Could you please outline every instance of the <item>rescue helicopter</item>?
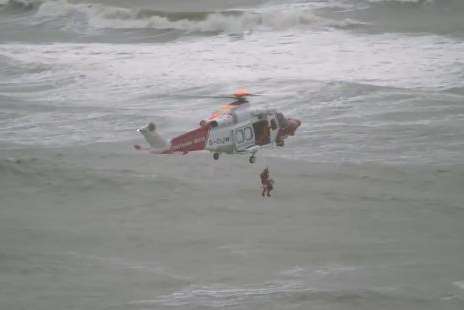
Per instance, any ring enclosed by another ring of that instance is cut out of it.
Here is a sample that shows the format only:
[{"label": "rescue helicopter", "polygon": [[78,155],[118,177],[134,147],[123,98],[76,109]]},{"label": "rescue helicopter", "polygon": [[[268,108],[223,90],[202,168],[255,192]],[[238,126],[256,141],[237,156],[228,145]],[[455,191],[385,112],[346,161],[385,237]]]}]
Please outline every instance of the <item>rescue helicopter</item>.
[{"label": "rescue helicopter", "polygon": [[282,148],[285,144],[284,140],[290,136],[294,136],[297,129],[301,124],[300,120],[292,118],[287,118],[280,112],[274,109],[252,109],[247,97],[256,96],[243,89],[238,89],[230,98],[234,98],[233,102],[224,105],[218,110],[212,113],[208,119],[200,121],[199,127],[173,138],[168,144],[157,131],[156,125],[151,122],[145,127],[136,130],[143,135],[150,148],[145,148],[139,145],[133,145],[136,150],[148,150],[154,154],[186,154],[190,152],[205,150],[210,151],[213,155],[214,160],[218,160],[221,154],[249,154],[249,163],[254,164],[256,158],[256,154],[260,148],[275,145]]}]

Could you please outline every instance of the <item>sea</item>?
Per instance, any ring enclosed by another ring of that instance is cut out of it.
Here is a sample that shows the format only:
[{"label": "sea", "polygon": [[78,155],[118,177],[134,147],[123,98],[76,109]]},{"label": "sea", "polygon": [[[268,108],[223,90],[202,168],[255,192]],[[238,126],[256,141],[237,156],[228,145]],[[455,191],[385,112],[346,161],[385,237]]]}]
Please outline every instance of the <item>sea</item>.
[{"label": "sea", "polygon": [[[0,310],[143,310],[160,309],[303,310],[464,309],[464,0],[0,0]],[[255,164],[249,164],[247,156],[223,154],[216,162],[208,152],[161,156],[135,150],[132,145],[145,143],[136,129],[154,121],[161,135],[170,138],[194,128],[240,87],[260,96],[249,97],[252,107],[277,109],[289,117],[301,119],[302,125],[284,147],[259,150]],[[272,197],[262,198],[258,174],[267,166],[275,183]]]}]

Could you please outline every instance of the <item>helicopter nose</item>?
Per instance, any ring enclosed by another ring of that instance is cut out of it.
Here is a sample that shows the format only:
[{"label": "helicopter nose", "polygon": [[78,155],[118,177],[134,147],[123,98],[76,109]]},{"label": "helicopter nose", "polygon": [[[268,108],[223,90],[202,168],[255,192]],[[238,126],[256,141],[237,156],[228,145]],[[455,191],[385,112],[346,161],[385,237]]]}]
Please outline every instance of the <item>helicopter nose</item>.
[{"label": "helicopter nose", "polygon": [[288,118],[288,127],[287,129],[288,135],[293,136],[295,133],[297,129],[301,124],[301,121],[297,119],[294,119]]}]

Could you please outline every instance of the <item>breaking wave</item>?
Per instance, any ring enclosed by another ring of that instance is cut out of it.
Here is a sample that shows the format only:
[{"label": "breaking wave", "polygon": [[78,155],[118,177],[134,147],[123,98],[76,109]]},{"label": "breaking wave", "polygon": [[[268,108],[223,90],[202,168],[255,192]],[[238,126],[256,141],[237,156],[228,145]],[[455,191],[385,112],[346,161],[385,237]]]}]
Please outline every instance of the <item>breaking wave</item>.
[{"label": "breaking wave", "polygon": [[20,75],[26,74],[30,74],[43,72],[47,70],[50,70],[51,66],[45,64],[30,62],[25,62],[14,59],[5,55],[0,54],[0,76],[5,76],[5,78],[15,78]]},{"label": "breaking wave", "polygon": [[192,33],[198,32],[231,33],[238,33],[246,31],[262,30],[282,30],[297,27],[306,27],[310,25],[322,27],[351,27],[364,24],[351,19],[339,20],[332,20],[315,15],[311,8],[290,6],[281,7],[277,6],[251,10],[231,10],[212,12],[167,12],[144,9],[112,7],[100,4],[78,3],[73,3],[63,0],[41,2],[22,0],[10,0],[7,5],[26,10],[34,9],[33,23],[42,24],[60,19],[64,24],[62,28],[66,30],[73,29],[85,30],[124,29],[143,29],[176,30]]},{"label": "breaking wave", "polygon": [[[310,287],[302,281],[292,281],[288,282],[272,282],[260,287],[231,287],[215,286],[189,287],[171,294],[161,296],[155,299],[143,300],[132,300],[129,305],[143,308],[170,307],[178,308],[188,306],[194,309],[238,307],[236,306],[247,305],[249,309],[253,305],[259,304],[262,305],[270,303],[275,304],[285,303],[285,301],[290,301],[294,303],[300,303],[306,300],[333,302],[338,302],[342,301],[351,302],[356,302],[375,303],[379,301],[388,302],[394,300],[398,297],[393,295],[388,290],[379,288],[371,289],[362,288],[352,289],[317,289]],[[408,302],[407,298],[403,298],[402,302]]]},{"label": "breaking wave", "polygon": [[[325,29],[330,28],[375,30],[374,25],[378,26],[379,31],[398,32],[421,32],[454,33],[462,31],[461,13],[464,9],[464,2],[456,0],[439,1],[435,0],[363,0],[364,6],[357,1],[348,0],[340,2],[336,1],[324,4],[325,11],[319,9],[315,2],[302,3],[270,4],[248,9],[236,9],[217,11],[200,10],[196,12],[164,11],[142,8],[134,6],[124,7],[111,6],[98,3],[73,2],[66,0],[0,0],[0,13],[5,16],[19,14],[27,14],[29,18],[13,20],[22,29],[26,27],[45,30],[44,41],[54,31],[58,30],[73,34],[98,35],[105,31],[132,30],[147,30],[165,32],[171,31],[177,35],[194,33],[215,34],[221,33],[232,34],[239,34],[257,31],[277,31],[291,29]],[[359,16],[348,12],[362,12]],[[347,9],[340,11],[341,6]],[[385,19],[385,15],[391,16]]]},{"label": "breaking wave", "polygon": [[439,8],[464,8],[464,3],[460,0],[365,0],[366,2],[374,5],[378,5],[396,7],[418,7]]},{"label": "breaking wave", "polygon": [[41,1],[27,0],[10,0],[2,1],[0,0],[0,8],[1,8],[6,11],[28,11],[37,8],[42,3]]},{"label": "breaking wave", "polygon": [[422,4],[426,3],[426,4],[430,3],[434,3],[434,0],[367,0],[367,2],[374,3],[403,3],[408,4],[406,3],[413,4]]}]

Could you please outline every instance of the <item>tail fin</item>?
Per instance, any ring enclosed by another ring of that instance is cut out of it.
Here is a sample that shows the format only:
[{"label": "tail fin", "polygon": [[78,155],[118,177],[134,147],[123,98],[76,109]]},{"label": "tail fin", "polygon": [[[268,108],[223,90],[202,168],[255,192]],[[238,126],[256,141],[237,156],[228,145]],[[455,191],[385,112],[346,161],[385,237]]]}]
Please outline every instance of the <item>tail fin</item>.
[{"label": "tail fin", "polygon": [[143,128],[137,129],[137,132],[141,133],[144,137],[148,144],[153,148],[160,149],[160,148],[164,148],[168,145],[166,141],[159,134],[156,130],[156,125],[152,122],[150,122],[147,126]]}]

